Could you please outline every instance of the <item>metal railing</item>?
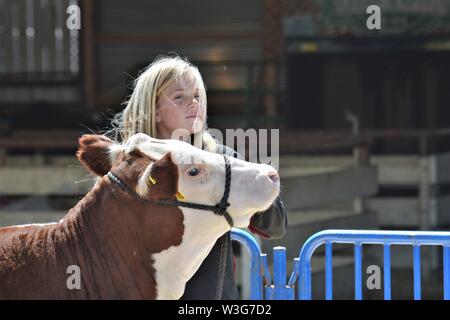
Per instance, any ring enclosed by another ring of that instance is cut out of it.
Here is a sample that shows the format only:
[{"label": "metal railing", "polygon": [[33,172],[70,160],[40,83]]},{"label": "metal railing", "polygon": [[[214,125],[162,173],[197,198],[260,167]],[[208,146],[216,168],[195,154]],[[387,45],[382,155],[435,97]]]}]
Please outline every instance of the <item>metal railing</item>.
[{"label": "metal railing", "polygon": [[[237,241],[246,247],[249,253],[251,262],[250,269],[251,274],[250,299],[253,300],[262,300],[262,277],[261,272],[263,264],[262,259],[263,261],[262,255],[263,256],[259,245],[253,236],[252,237],[249,233],[239,229],[232,229],[231,236],[232,240]],[[265,270],[269,270],[266,267]]]},{"label": "metal railing", "polygon": [[414,300],[421,300],[421,271],[420,250],[422,246],[443,246],[443,266],[444,300],[450,300],[450,232],[422,231],[404,231],[328,230],[319,232],[311,236],[303,245],[298,258],[294,258],[293,271],[286,284],[286,249],[282,247],[274,247],[274,279],[272,283],[268,269],[266,255],[260,253],[259,246],[251,235],[241,230],[232,230],[232,239],[240,242],[248,248],[252,258],[251,268],[252,276],[251,285],[252,299],[263,299],[262,290],[262,280],[264,275],[265,284],[265,299],[275,299],[290,300],[295,299],[295,283],[297,283],[298,299],[303,300],[310,300],[312,288],[311,283],[312,274],[311,265],[311,258],[315,250],[322,245],[325,245],[325,298],[329,300],[333,299],[332,243],[352,244],[354,248],[354,255],[355,299],[360,301],[363,297],[362,292],[362,244],[376,244],[383,245],[384,279],[384,300],[391,300],[391,245],[411,245],[413,250]]}]

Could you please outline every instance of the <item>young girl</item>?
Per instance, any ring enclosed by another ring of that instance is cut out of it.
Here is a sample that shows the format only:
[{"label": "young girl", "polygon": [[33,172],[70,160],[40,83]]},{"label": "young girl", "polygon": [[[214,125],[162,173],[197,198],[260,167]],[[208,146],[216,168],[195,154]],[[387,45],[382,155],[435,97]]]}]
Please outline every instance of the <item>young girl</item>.
[{"label": "young girl", "polygon": [[[118,114],[113,122],[115,126],[116,140],[124,140],[136,133],[141,132],[153,137],[162,139],[181,138],[188,142],[201,141],[200,145],[193,144],[208,151],[238,157],[242,157],[228,147],[217,143],[207,131],[206,118],[206,89],[198,69],[186,60],[179,57],[159,57],[144,70],[135,81],[134,89],[124,110]],[[238,299],[238,294],[233,269],[232,250],[230,232],[220,237],[196,273],[187,284],[182,299]],[[265,238],[279,238],[283,236],[286,230],[287,220],[283,204],[279,197],[268,210],[254,215],[249,226],[249,230]],[[217,276],[222,273],[223,277]]]}]

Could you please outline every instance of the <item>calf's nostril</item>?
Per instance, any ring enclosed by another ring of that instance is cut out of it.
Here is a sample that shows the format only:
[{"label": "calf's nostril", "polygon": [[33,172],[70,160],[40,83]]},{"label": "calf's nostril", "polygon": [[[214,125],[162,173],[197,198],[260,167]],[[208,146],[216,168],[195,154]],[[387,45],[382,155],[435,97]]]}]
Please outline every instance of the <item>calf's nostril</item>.
[{"label": "calf's nostril", "polygon": [[274,182],[275,182],[279,181],[279,177],[278,173],[274,172],[275,173],[269,173],[268,175],[269,179],[273,181]]}]

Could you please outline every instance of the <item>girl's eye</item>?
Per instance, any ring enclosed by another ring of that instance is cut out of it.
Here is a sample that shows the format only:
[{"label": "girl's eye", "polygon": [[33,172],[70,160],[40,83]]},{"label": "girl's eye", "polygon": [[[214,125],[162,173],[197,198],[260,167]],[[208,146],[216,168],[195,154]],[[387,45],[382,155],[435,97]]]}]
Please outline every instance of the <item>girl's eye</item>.
[{"label": "girl's eye", "polygon": [[183,97],[181,96],[175,96],[175,98],[173,99],[179,100]]},{"label": "girl's eye", "polygon": [[199,174],[200,170],[199,168],[195,167],[192,168],[187,172],[189,176],[197,176]]}]

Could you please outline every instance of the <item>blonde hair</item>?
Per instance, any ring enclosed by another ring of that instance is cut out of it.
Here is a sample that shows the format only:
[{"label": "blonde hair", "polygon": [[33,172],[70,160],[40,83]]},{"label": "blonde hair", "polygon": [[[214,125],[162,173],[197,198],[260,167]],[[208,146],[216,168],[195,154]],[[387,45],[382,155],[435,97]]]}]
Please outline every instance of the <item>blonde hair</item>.
[{"label": "blonde hair", "polygon": [[[190,71],[197,83],[200,97],[200,105],[205,108],[206,114],[206,89],[202,78],[198,68],[185,59],[178,56],[171,57],[167,56],[159,56],[142,72],[134,82],[134,89],[127,102],[125,102],[126,108],[121,112],[116,115],[112,122],[114,127],[111,131],[116,133],[115,139],[123,141],[137,133],[144,133],[150,136],[157,138],[157,131],[155,117],[159,100],[162,94],[170,84],[177,80],[181,80],[183,75]],[[202,144],[204,149],[211,152],[216,152],[217,144],[213,137],[207,131],[205,118],[205,124],[203,129],[194,135],[194,141],[201,137]]]}]

